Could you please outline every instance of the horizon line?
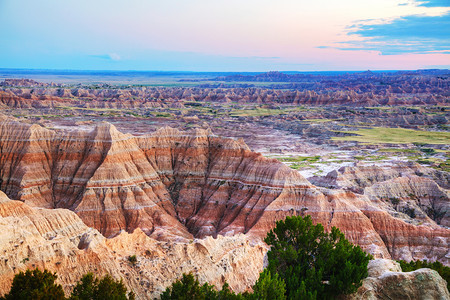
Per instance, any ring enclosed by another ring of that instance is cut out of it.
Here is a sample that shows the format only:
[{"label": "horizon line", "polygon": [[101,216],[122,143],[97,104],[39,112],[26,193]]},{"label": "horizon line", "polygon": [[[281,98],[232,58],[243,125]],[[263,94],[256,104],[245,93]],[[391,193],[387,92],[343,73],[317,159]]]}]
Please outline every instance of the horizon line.
[{"label": "horizon line", "polygon": [[293,71],[281,70],[252,71],[202,71],[180,70],[136,70],[128,69],[130,70],[112,69],[57,69],[35,68],[4,68],[0,67],[0,70],[9,70],[32,71],[44,71],[63,72],[72,71],[79,72],[138,72],[142,73],[149,72],[164,73],[168,73],[172,72],[175,73],[257,73],[262,74],[271,72],[290,73],[296,72],[297,73],[327,72],[350,72],[354,73],[359,72],[384,72],[407,71],[412,71],[435,70],[450,70],[447,68],[430,68],[408,69],[371,69],[349,70],[302,70],[304,71],[297,70]]}]

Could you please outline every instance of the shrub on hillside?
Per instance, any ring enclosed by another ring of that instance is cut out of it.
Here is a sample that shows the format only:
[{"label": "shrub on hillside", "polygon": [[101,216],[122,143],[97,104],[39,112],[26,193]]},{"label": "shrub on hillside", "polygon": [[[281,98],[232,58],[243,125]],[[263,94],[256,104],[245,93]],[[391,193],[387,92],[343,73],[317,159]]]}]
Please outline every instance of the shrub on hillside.
[{"label": "shrub on hillside", "polygon": [[136,255],[133,255],[128,257],[128,261],[133,265],[136,265],[137,261],[137,259]]},{"label": "shrub on hillside", "polygon": [[276,273],[272,275],[270,271],[266,269],[261,273],[259,278],[253,287],[253,294],[246,294],[246,299],[255,300],[260,300],[271,299],[282,300],[286,299],[286,285],[283,279]]},{"label": "shrub on hillside", "polygon": [[38,269],[28,270],[25,272],[21,272],[14,277],[10,292],[0,299],[5,300],[27,300],[31,299],[38,300],[60,300],[65,299],[64,291],[61,285],[55,283],[57,275],[46,270],[42,271]]},{"label": "shrub on hillside", "polygon": [[181,279],[176,281],[161,294],[161,300],[230,300],[235,300],[244,299],[241,295],[237,295],[232,292],[229,288],[227,283],[224,284],[221,291],[217,291],[214,286],[207,283],[200,285],[199,281],[191,274],[183,274]]},{"label": "shrub on hillside", "polygon": [[126,300],[134,300],[134,293],[130,292],[127,298],[127,289],[121,279],[120,281],[113,279],[109,274],[100,279],[95,277],[92,273],[86,273],[75,286],[69,299],[72,300],[99,300],[103,299]]},{"label": "shrub on hillside", "polygon": [[[55,283],[57,275],[46,270],[42,271],[38,269],[21,272],[14,277],[10,292],[2,297],[0,297],[0,300],[62,300],[66,299],[62,286]],[[134,292],[129,292],[127,298],[127,290],[122,280],[118,281],[113,279],[109,274],[100,279],[94,277],[93,273],[88,273],[81,278],[74,288],[71,295],[68,300],[102,300],[106,299],[117,300],[134,300]]]}]

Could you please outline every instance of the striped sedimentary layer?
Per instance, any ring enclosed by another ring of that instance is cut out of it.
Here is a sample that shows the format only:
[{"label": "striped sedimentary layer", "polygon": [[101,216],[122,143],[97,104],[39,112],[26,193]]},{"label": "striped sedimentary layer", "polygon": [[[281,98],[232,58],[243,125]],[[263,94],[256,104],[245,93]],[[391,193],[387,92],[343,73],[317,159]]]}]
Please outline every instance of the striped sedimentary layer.
[{"label": "striped sedimentary layer", "polygon": [[36,125],[23,124],[9,118],[2,118],[0,122],[0,189],[13,199],[22,201],[31,206],[47,208],[66,208],[76,212],[87,225],[97,229],[105,236],[113,237],[123,230],[131,232],[138,228],[148,235],[158,239],[177,239],[245,233],[256,238],[263,238],[276,221],[288,215],[309,214],[328,229],[332,226],[338,226],[352,242],[357,243],[378,257],[438,259],[448,264],[450,231],[439,226],[416,226],[395,218],[376,205],[365,196],[342,190],[330,190],[315,187],[295,171],[275,160],[264,158],[261,154],[250,151],[243,141],[221,138],[205,130],[197,130],[191,133],[182,132],[171,128],[163,128],[152,134],[138,137],[121,133],[111,124],[101,123],[93,131],[52,131]]}]

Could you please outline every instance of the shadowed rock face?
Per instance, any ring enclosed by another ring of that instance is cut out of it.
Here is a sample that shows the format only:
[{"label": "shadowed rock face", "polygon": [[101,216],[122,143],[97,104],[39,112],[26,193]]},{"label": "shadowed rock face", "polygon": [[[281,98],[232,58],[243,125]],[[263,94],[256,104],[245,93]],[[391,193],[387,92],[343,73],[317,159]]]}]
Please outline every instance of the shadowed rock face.
[{"label": "shadowed rock face", "polygon": [[353,243],[357,243],[377,257],[440,260],[448,264],[448,241],[450,231],[432,223],[427,226],[414,226],[392,216],[363,195],[357,195],[350,191],[321,189],[313,186],[297,172],[275,160],[264,158],[258,153],[251,152],[242,141],[220,138],[205,130],[197,130],[190,134],[169,128],[163,128],[150,135],[137,137],[119,132],[112,124],[102,123],[90,132],[86,131],[59,132],[45,129],[39,126],[22,124],[3,117],[0,123],[0,189],[13,199],[24,201],[27,205],[48,208],[66,208],[76,212],[88,226],[96,228],[107,237],[115,236],[122,230],[132,232],[138,227],[149,236],[164,240],[246,233],[250,236],[258,239],[265,236],[267,231],[275,225],[275,221],[290,215],[310,214],[316,222],[322,223],[327,230],[337,225]]}]

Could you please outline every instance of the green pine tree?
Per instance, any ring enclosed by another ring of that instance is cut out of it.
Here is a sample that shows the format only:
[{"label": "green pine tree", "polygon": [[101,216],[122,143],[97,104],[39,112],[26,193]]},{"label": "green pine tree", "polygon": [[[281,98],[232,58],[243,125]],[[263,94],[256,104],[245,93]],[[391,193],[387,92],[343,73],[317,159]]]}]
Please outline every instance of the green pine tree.
[{"label": "green pine tree", "polygon": [[341,294],[348,294],[356,291],[361,284],[362,279],[367,276],[367,265],[371,257],[364,252],[359,246],[352,245],[338,229],[333,227],[330,233],[325,233],[322,224],[313,225],[310,215],[303,218],[299,216],[293,216],[277,222],[276,227],[268,233],[265,242],[272,247],[268,253],[269,264],[267,269],[273,274],[278,273],[280,277],[286,284],[286,294],[288,299],[332,299]]},{"label": "green pine tree", "polygon": [[134,300],[134,293],[130,292],[127,298],[127,289],[124,284],[122,280],[118,281],[113,279],[109,274],[100,279],[95,277],[92,273],[88,273],[83,276],[74,288],[71,295],[69,299],[72,300],[100,300],[104,299],[117,300]]},{"label": "green pine tree", "polygon": [[261,273],[259,278],[253,287],[253,294],[247,298],[258,300],[282,300],[286,299],[285,292],[286,294],[286,285],[282,278],[277,274],[272,275],[270,271],[266,269]]},{"label": "green pine tree", "polygon": [[64,291],[61,285],[55,283],[57,275],[46,270],[42,271],[38,269],[28,270],[25,272],[21,272],[15,276],[9,293],[5,295],[2,299],[9,300],[27,300],[31,299],[36,300],[60,300],[65,299]]},{"label": "green pine tree", "polygon": [[185,300],[196,300],[217,299],[217,292],[212,285],[208,285],[206,282],[204,285],[200,285],[199,281],[191,274],[183,274],[181,279],[176,281],[161,294],[161,300],[168,300],[172,299]]}]

